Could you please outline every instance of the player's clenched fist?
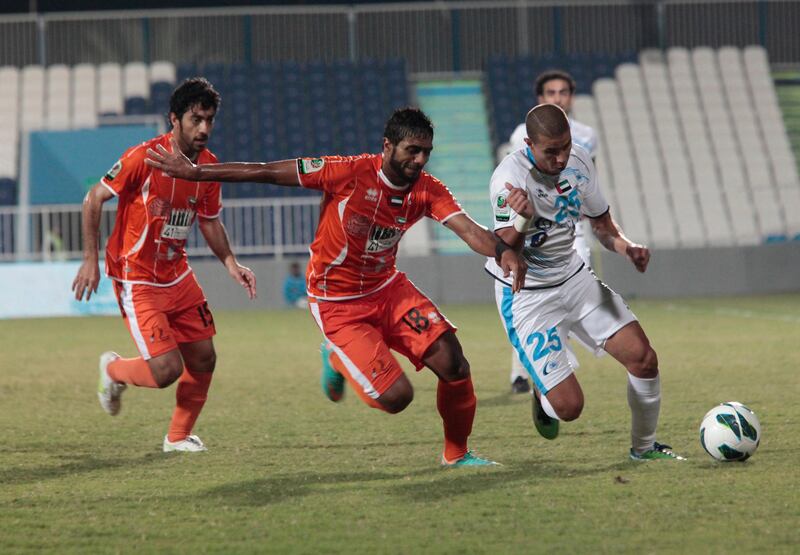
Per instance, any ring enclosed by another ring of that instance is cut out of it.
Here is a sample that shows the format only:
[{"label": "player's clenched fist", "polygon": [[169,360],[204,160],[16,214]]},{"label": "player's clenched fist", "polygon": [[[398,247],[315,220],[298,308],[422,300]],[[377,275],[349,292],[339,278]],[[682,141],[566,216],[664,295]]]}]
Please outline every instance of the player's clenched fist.
[{"label": "player's clenched fist", "polygon": [[650,250],[645,246],[636,244],[632,244],[626,247],[626,254],[629,259],[634,265],[639,272],[645,272],[649,263],[650,257]]},{"label": "player's clenched fist", "polygon": [[531,203],[526,190],[518,187],[515,187],[506,181],[505,186],[509,193],[506,198],[508,205],[518,214],[527,219],[533,218],[534,213],[533,204]]}]

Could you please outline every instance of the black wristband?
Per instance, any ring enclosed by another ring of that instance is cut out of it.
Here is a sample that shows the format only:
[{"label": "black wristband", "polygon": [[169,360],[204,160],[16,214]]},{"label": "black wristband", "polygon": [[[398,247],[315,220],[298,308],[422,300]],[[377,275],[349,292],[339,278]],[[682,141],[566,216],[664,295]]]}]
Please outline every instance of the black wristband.
[{"label": "black wristband", "polygon": [[513,248],[503,241],[499,239],[498,240],[495,246],[495,254],[496,258],[500,258],[503,252],[504,252]]}]

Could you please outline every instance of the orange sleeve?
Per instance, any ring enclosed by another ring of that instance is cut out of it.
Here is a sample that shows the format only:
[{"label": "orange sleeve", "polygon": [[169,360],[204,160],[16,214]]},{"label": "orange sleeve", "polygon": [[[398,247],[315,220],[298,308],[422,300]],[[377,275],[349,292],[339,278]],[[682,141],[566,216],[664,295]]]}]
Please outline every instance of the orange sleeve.
[{"label": "orange sleeve", "polygon": [[356,162],[363,157],[326,156],[319,158],[297,158],[297,170],[300,183],[302,187],[332,193],[338,192],[350,182],[356,171]]},{"label": "orange sleeve", "polygon": [[425,215],[439,222],[444,222],[451,217],[456,214],[465,212],[446,186],[440,181],[432,176],[429,176],[428,191],[428,201]]},{"label": "orange sleeve", "polygon": [[198,216],[208,219],[218,218],[222,210],[222,203],[221,186],[219,182],[210,182],[205,190],[205,193],[198,204],[197,211]]},{"label": "orange sleeve", "polygon": [[125,189],[135,189],[143,184],[147,176],[150,172],[149,166],[144,163],[145,153],[144,145],[139,145],[126,151],[123,155],[106,173],[101,179],[100,183],[110,190],[115,196],[119,196]]}]

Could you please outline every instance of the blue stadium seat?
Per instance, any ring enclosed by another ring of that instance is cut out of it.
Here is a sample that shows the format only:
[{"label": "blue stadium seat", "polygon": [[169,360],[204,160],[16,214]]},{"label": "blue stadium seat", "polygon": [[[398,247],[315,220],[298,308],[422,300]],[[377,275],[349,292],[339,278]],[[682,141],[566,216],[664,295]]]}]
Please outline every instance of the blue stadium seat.
[{"label": "blue stadium seat", "polygon": [[166,82],[156,82],[151,85],[151,109],[153,113],[158,113],[160,114],[167,113],[169,109],[169,100],[176,85]]},{"label": "blue stadium seat", "polygon": [[148,103],[146,99],[142,97],[131,97],[125,99],[124,108],[126,115],[142,115],[150,113]]},{"label": "blue stadium seat", "polygon": [[197,65],[192,63],[182,63],[177,66],[176,71],[176,76],[177,84],[179,84],[183,81],[188,78],[193,77],[200,75],[199,69]]},{"label": "blue stadium seat", "polygon": [[16,181],[10,178],[0,178],[0,206],[17,205],[17,190]]}]

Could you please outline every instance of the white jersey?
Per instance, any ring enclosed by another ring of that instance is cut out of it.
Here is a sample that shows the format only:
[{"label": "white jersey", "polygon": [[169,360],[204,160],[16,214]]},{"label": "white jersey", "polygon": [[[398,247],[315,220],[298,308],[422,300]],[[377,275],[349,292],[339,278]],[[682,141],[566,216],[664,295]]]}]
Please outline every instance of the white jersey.
[{"label": "white jersey", "polygon": [[[588,152],[593,161],[596,157],[597,143],[597,137],[593,128],[577,121],[569,117],[570,129],[573,143],[579,146]],[[509,140],[510,149],[513,151],[527,146],[524,141],[527,136],[527,130],[524,122],[515,128]]]},{"label": "white jersey", "polygon": [[[599,187],[594,165],[589,154],[583,148],[573,145],[566,168],[557,176],[543,174],[535,166],[533,156],[529,148],[519,149],[508,155],[498,166],[491,177],[490,194],[495,230],[512,226],[517,214],[508,204],[506,183],[526,190],[534,208],[535,215],[527,232],[522,252],[529,266],[524,287],[532,289],[550,287],[561,284],[578,272],[584,263],[573,248],[576,229],[582,214],[592,217],[599,217],[609,210],[609,206]],[[484,268],[498,280],[511,285],[493,258],[489,258]]]}]

